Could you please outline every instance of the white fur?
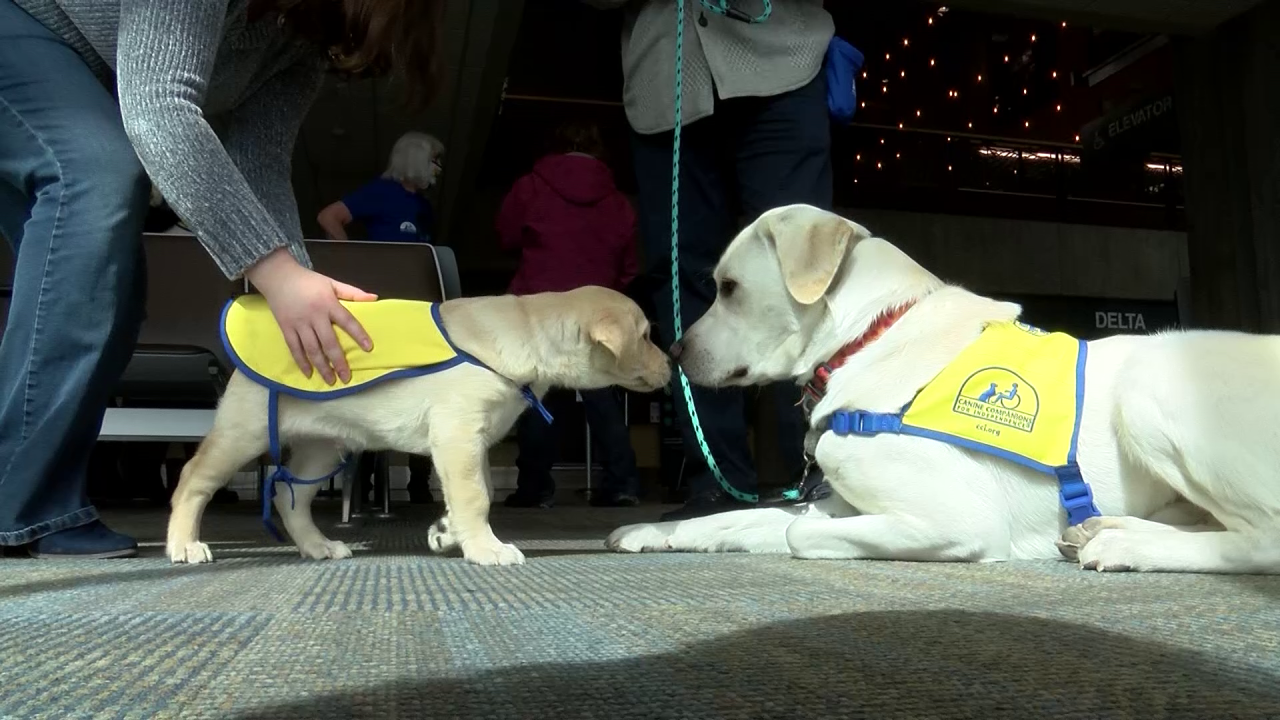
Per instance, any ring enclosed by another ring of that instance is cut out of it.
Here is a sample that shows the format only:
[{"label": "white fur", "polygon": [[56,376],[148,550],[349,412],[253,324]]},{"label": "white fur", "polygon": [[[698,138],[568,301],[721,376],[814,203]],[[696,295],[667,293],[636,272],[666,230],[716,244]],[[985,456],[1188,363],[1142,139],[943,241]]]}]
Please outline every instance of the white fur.
[{"label": "white fur", "polygon": [[[487,519],[491,494],[487,450],[505,436],[527,405],[518,388],[528,383],[540,397],[552,384],[581,390],[618,385],[647,393],[666,385],[671,373],[666,355],[647,340],[648,324],[639,308],[621,294],[601,288],[584,288],[567,293],[551,293],[518,298],[508,296],[450,301],[441,306],[441,318],[455,343],[501,374],[466,363],[435,374],[385,382],[358,393],[322,402],[280,397],[279,429],[282,442],[291,449],[290,468],[298,478],[322,477],[336,467],[344,450],[390,449],[434,457],[448,513],[428,530],[429,547],[440,553],[459,546],[468,561],[484,565],[510,565],[524,562],[521,551],[495,537]],[[208,546],[199,540],[200,519],[211,496],[240,468],[267,451],[267,389],[237,372],[230,379],[211,432],[184,470],[173,498],[167,545],[168,556],[175,563],[201,563],[213,560]],[[318,486],[296,485],[291,495],[287,487],[279,487],[274,504],[302,556],[315,559],[338,559],[352,556],[345,544],[327,539],[311,519],[310,505]]]},{"label": "white fur", "polygon": [[[1199,331],[1111,338],[1089,343],[1079,462],[1104,517],[1068,528],[1054,478],[997,458],[925,438],[895,435],[841,437],[826,431],[817,443],[816,459],[842,502],[789,510],[759,509],[673,523],[624,527],[614,532],[607,545],[626,552],[659,550],[785,552],[803,558],[941,561],[992,561],[1054,558],[1061,554],[1089,569],[1221,573],[1280,573],[1280,426],[1273,420],[1280,403],[1280,337],[1227,332]],[[881,312],[908,302],[916,303],[897,323],[833,374],[826,395],[813,412],[812,426],[818,430],[835,409],[897,412],[990,323],[1017,318],[1021,308],[944,284],[885,241],[849,221],[807,206],[790,206],[768,212],[734,239],[716,270],[716,279],[737,281],[687,333],[680,363],[693,382],[709,385],[739,385],[784,379],[809,380],[813,369],[866,330]],[[830,280],[820,299],[805,305],[796,299],[826,280]],[[814,277],[813,262],[826,263],[829,277]]]}]

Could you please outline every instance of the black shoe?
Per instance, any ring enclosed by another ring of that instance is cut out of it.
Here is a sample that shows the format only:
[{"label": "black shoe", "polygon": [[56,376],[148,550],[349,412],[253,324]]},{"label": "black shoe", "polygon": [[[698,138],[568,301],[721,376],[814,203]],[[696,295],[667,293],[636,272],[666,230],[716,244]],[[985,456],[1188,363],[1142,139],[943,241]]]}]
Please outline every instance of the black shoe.
[{"label": "black shoe", "polygon": [[88,524],[56,532],[37,539],[27,546],[27,552],[32,558],[45,559],[63,558],[68,559],[98,559],[132,557],[137,554],[137,542],[132,538],[112,531],[100,521],[94,521]]},{"label": "black shoe", "polygon": [[429,490],[417,490],[411,487],[407,490],[410,504],[419,505],[430,505],[435,504],[435,500],[432,494]]},{"label": "black shoe", "polygon": [[639,499],[635,495],[627,494],[608,495],[602,494],[592,494],[589,504],[594,507],[636,507],[639,503]]},{"label": "black shoe", "polygon": [[689,498],[681,508],[665,513],[660,517],[660,521],[665,522],[684,520],[707,516],[723,512],[753,508],[756,504],[741,501],[729,495],[722,490],[718,488],[712,491],[695,495]]},{"label": "black shoe", "polygon": [[535,508],[548,509],[554,506],[554,501],[552,497],[548,496],[534,496],[521,493],[517,491],[507,496],[503,502],[504,506],[510,508]]}]

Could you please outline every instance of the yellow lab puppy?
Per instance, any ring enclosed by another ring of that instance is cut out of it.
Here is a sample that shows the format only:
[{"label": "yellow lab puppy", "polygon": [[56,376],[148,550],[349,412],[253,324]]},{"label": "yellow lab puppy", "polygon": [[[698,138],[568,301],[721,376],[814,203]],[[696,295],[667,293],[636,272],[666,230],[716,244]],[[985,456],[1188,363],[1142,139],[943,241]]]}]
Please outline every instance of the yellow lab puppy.
[{"label": "yellow lab puppy", "polygon": [[[456,299],[406,317],[421,318],[420,327],[397,327],[412,343],[419,337],[434,338],[444,350],[431,372],[369,368],[359,351],[348,353],[354,376],[390,375],[355,392],[318,392],[301,385],[286,389],[272,383],[250,354],[268,336],[236,335],[229,320],[223,335],[238,366],[220,403],[212,431],[183,471],[173,498],[166,553],[174,563],[203,563],[213,559],[207,545],[199,541],[199,522],[210,497],[240,468],[269,449],[277,455],[284,446],[290,449],[289,474],[274,476],[267,491],[286,484],[274,499],[285,529],[304,557],[319,559],[351,556],[345,544],[327,539],[311,520],[310,505],[319,485],[305,480],[329,476],[350,450],[395,450],[433,457],[441,479],[448,514],[431,529],[430,546],[439,552],[459,545],[466,560],[483,565],[518,565],[525,560],[518,549],[497,539],[488,523],[490,496],[487,450],[508,433],[518,416],[550,388],[591,389],[617,385],[639,392],[652,392],[669,382],[669,358],[648,339],[649,324],[640,309],[622,294],[595,286],[564,293]],[[405,342],[365,324],[380,347]],[[247,314],[252,302],[241,300],[229,307],[228,316]]]}]

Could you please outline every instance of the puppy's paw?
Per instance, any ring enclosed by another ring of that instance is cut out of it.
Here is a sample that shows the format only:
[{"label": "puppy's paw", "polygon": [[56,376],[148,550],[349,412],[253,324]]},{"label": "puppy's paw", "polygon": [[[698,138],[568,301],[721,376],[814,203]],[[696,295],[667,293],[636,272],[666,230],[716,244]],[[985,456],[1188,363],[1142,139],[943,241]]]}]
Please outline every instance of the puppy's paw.
[{"label": "puppy's paw", "polygon": [[167,555],[173,564],[196,564],[209,563],[213,561],[212,554],[208,545],[201,542],[194,541],[183,543],[172,543],[167,546],[166,551]]},{"label": "puppy's paw", "polygon": [[468,547],[464,547],[463,554],[465,559],[470,563],[485,566],[499,566],[522,565],[526,562],[522,552],[512,544],[494,543]]},{"label": "puppy's paw", "polygon": [[1140,571],[1149,565],[1145,556],[1149,545],[1141,533],[1108,528],[1101,530],[1079,550],[1079,561],[1082,569],[1104,572],[1117,572]]},{"label": "puppy's paw", "polygon": [[457,548],[458,542],[451,531],[447,516],[439,519],[428,529],[428,545],[432,552],[439,554],[447,553]]},{"label": "puppy's paw", "polygon": [[655,552],[671,550],[670,535],[656,524],[648,523],[625,526],[618,529],[609,535],[606,541],[606,547],[616,552],[630,553]]},{"label": "puppy's paw", "polygon": [[352,557],[352,551],[344,542],[331,540],[320,540],[298,544],[298,550],[303,558],[318,560],[333,559],[344,559]]}]

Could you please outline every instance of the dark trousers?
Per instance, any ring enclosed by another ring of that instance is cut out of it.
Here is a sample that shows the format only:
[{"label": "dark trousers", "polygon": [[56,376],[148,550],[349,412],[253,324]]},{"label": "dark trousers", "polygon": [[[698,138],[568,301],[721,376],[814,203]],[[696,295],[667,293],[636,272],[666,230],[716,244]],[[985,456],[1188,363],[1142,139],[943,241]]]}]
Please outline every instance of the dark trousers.
[{"label": "dark trousers", "polygon": [[70,46],[8,0],[0,3],[0,231],[16,254],[11,304],[0,350],[0,545],[24,545],[46,535],[95,521],[98,513],[87,498],[87,466],[111,391],[130,359],[144,315],[146,280],[140,241],[150,196],[148,179],[124,130],[117,102]]},{"label": "dark trousers", "polygon": [[[428,457],[409,454],[408,459],[409,480],[405,488],[412,494],[421,493],[424,497],[430,493],[429,483],[432,471],[432,460]],[[373,488],[371,477],[376,471],[380,453],[376,452],[363,452],[358,455],[355,475],[360,481],[366,493],[371,492]]]},{"label": "dark trousers", "polygon": [[[712,116],[683,127],[680,176],[680,273],[682,320],[686,329],[702,316],[716,297],[712,269],[740,226],[740,216],[753,220],[768,209],[801,202],[829,210],[832,204],[831,142],[824,75],[800,89],[772,97],[719,100]],[[639,219],[649,272],[653,274],[662,342],[673,343],[673,305],[670,285],[672,132],[654,135],[633,134],[633,147],[639,192]],[[717,390],[693,388],[696,409],[713,456],[728,481],[743,492],[755,492],[759,485],[747,443],[743,392],[735,389]],[[799,389],[787,382],[771,388],[780,413],[781,449],[793,481],[803,472],[804,420],[798,407]],[[677,382],[675,404],[688,457],[702,459]],[[706,471],[690,479],[691,493],[713,490],[716,480]]]},{"label": "dark trousers", "polygon": [[[624,415],[624,410],[615,390],[607,388],[580,392],[588,425],[595,445],[602,457],[605,475],[600,491],[608,498],[624,495],[637,496],[640,489],[636,461]],[[517,429],[519,452],[516,463],[518,469],[517,492],[526,497],[547,498],[553,494],[555,487],[551,472],[556,457],[558,429],[554,424],[548,424],[538,412],[529,408],[519,419]]]}]

